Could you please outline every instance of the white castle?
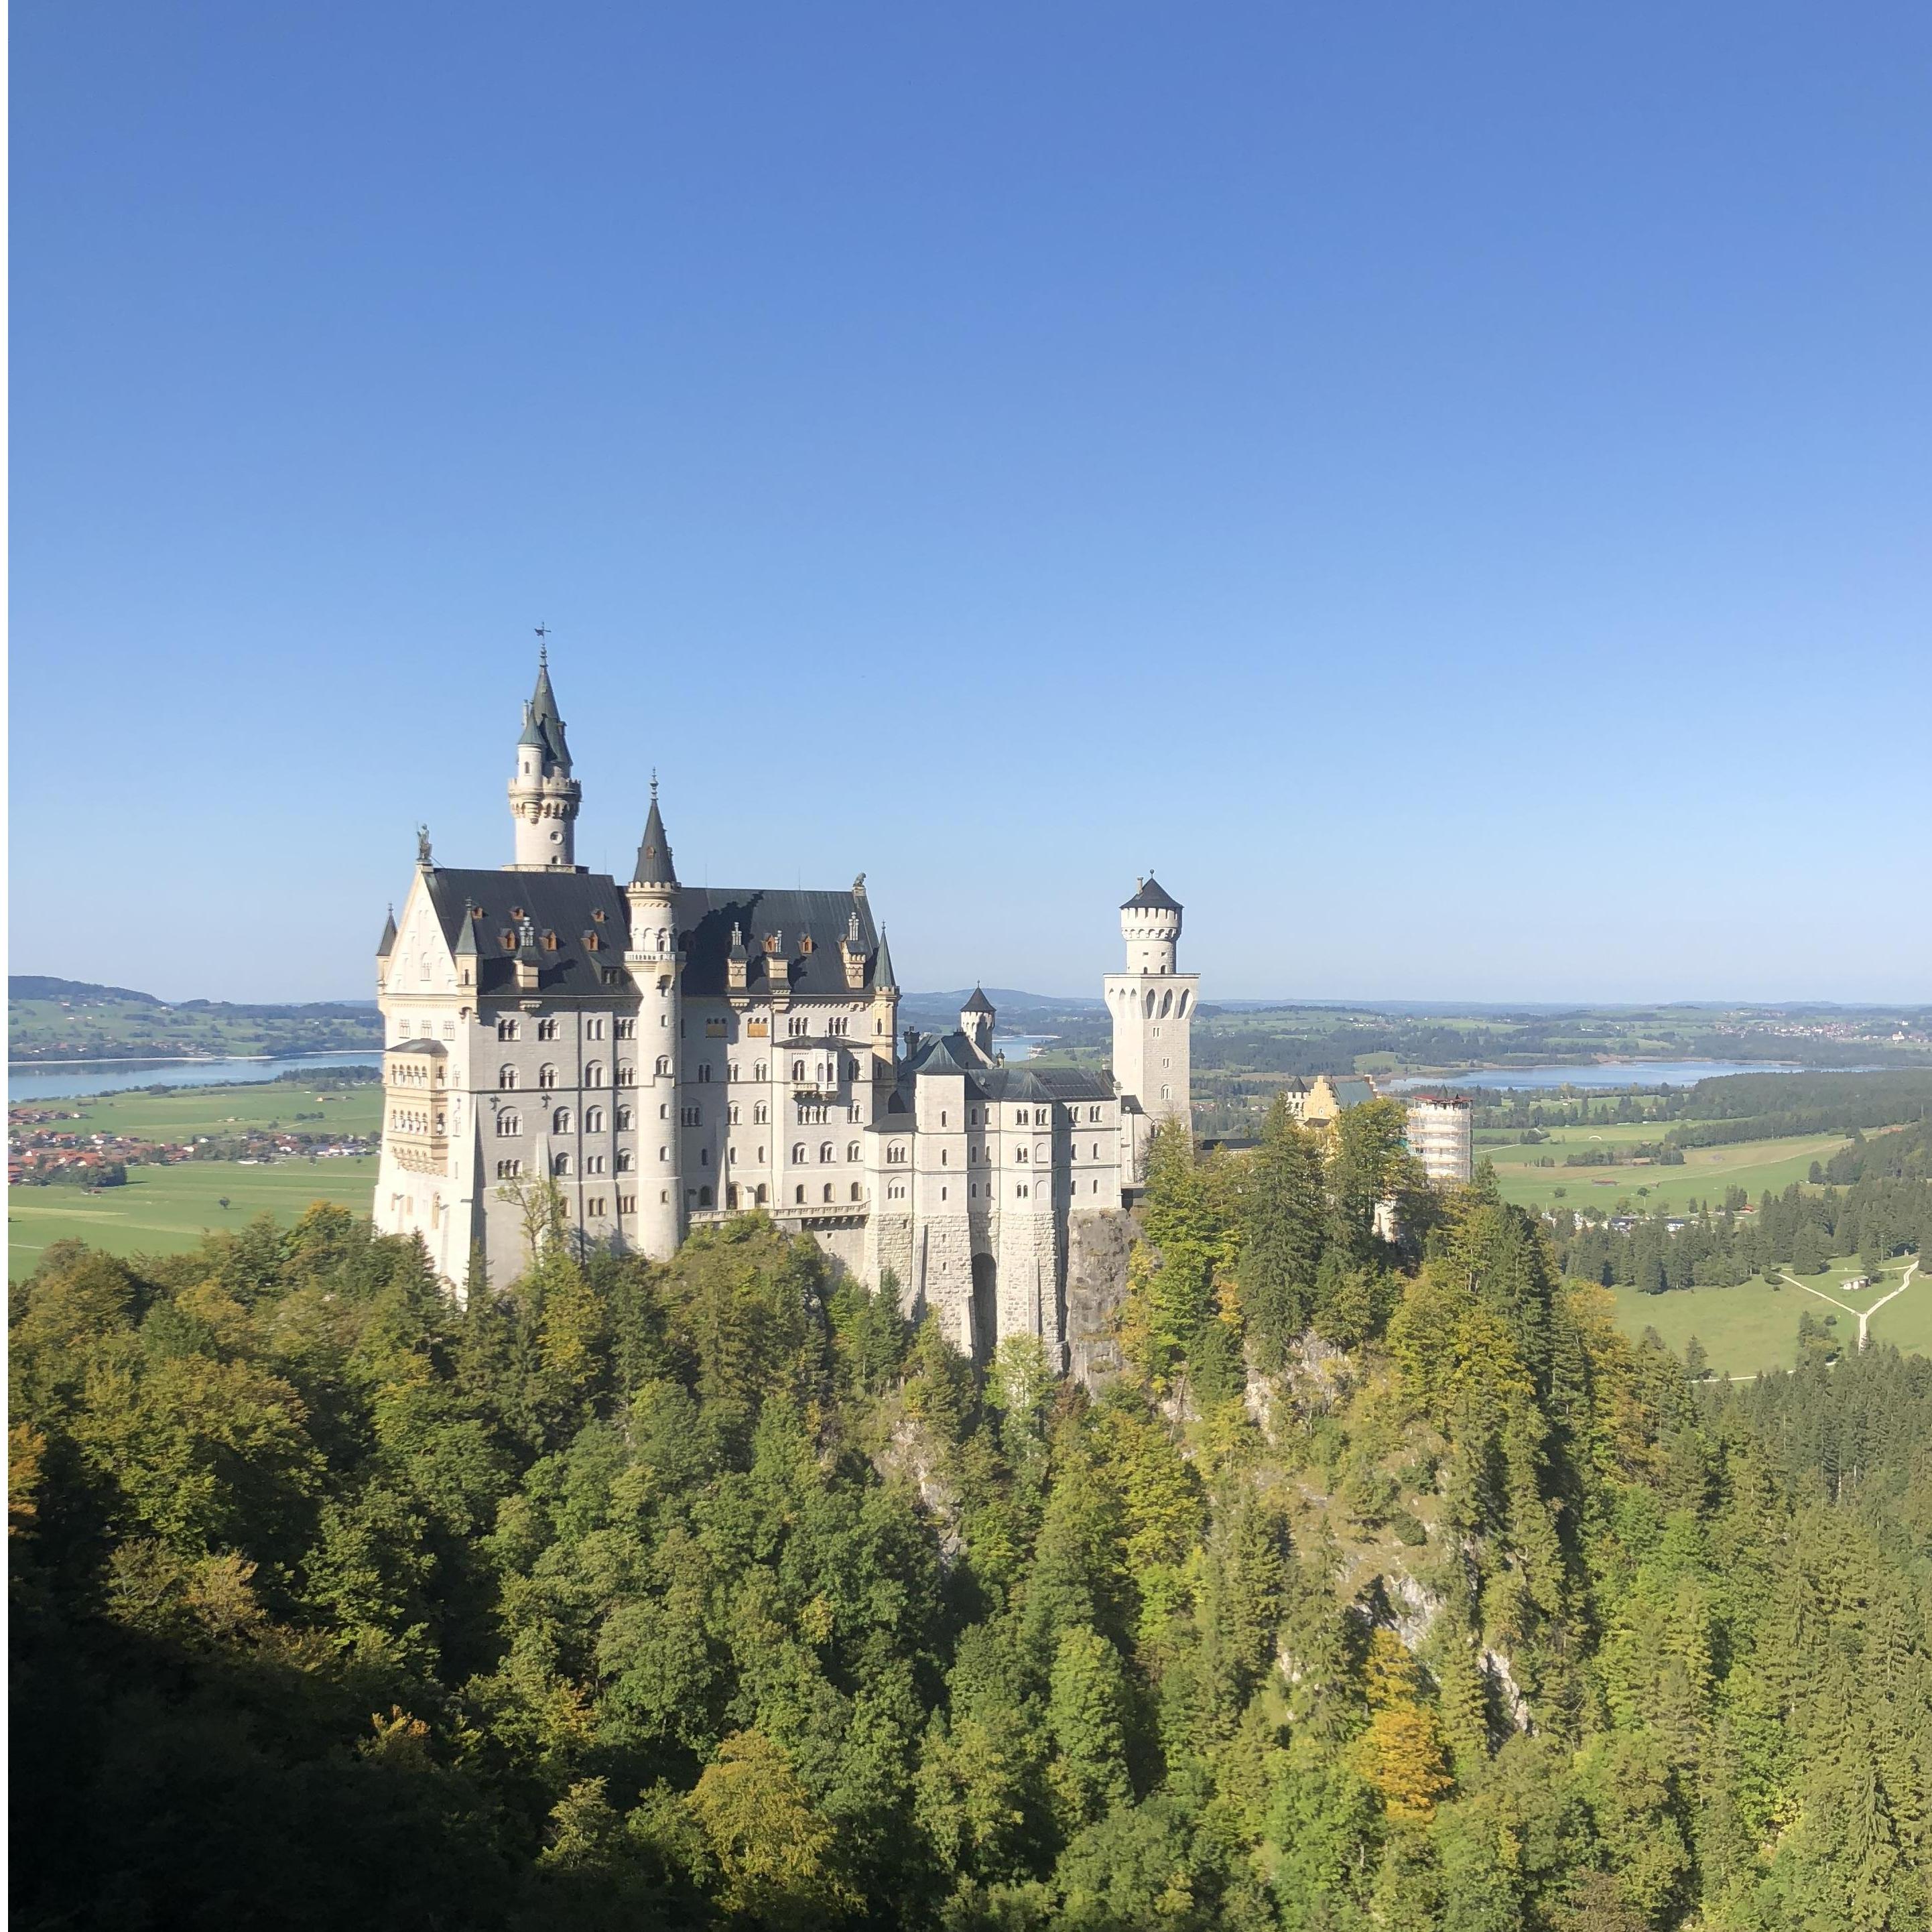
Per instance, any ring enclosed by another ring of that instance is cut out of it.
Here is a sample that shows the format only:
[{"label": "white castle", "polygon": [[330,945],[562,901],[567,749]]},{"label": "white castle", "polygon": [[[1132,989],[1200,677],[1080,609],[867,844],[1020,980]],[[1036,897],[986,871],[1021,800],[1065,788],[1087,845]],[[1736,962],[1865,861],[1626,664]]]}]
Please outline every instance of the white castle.
[{"label": "white castle", "polygon": [[1189,1118],[1190,1039],[1198,978],[1176,970],[1183,908],[1149,877],[1120,910],[1126,968],[1104,981],[1113,1030],[1112,1072],[1007,1066],[994,1046],[994,1009],[976,989],[949,1034],[898,1034],[899,988],[861,875],[840,892],[694,887],[678,881],[656,794],[628,884],[575,864],[574,830],[581,800],[545,659],[526,711],[509,790],[516,856],[502,870],[456,869],[434,863],[426,832],[401,912],[386,923],[376,960],[384,1048],[385,1121],[374,1214],[379,1230],[419,1235],[441,1276],[460,1288],[478,1256],[492,1284],[512,1280],[527,1259],[524,1204],[532,1184],[554,1184],[570,1226],[589,1241],[668,1258],[692,1228],[756,1211],[811,1234],[848,1269],[874,1287],[890,1272],[908,1314],[934,1310],[959,1349],[982,1356],[1010,1334],[1037,1334],[1063,1360],[1069,1263],[1136,1183],[1154,1124]]}]

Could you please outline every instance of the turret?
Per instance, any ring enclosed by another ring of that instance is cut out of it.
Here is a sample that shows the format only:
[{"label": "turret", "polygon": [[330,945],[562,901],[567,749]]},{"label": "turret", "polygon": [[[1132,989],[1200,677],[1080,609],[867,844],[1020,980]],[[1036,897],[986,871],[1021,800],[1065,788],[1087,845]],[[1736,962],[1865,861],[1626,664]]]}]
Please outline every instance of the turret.
[{"label": "turret", "polygon": [[982,1058],[991,1060],[996,1010],[978,986],[964,1005],[960,1014],[960,1030]]},{"label": "turret", "polygon": [[652,775],[650,809],[626,897],[630,912],[630,952],[668,959],[676,950],[674,910],[677,883],[673,858],[658,802],[658,781]]},{"label": "turret", "polygon": [[679,1141],[668,1123],[677,1120],[677,1043],[681,1036],[679,943],[676,916],[676,876],[658,800],[658,783],[652,775],[650,807],[631,881],[626,889],[629,938],[624,963],[637,994],[635,1082],[638,1180],[633,1221],[626,1209],[623,1233],[649,1258],[665,1260],[675,1252],[684,1233],[684,1197]]},{"label": "turret", "polygon": [[383,989],[386,982],[388,962],[392,954],[398,937],[398,930],[392,903],[380,940],[376,957],[377,982],[379,992]]},{"label": "turret", "polygon": [[1130,973],[1168,974],[1175,972],[1178,941],[1181,932],[1183,908],[1150,875],[1137,880],[1137,892],[1120,909],[1120,929],[1126,945],[1126,970]]},{"label": "turret", "polygon": [[580,804],[581,786],[571,776],[571,762],[562,722],[548,671],[547,649],[540,652],[538,676],[532,698],[524,704],[524,728],[517,744],[515,768],[508,788],[514,825],[514,859],[508,869],[530,871],[574,870],[574,827]]}]

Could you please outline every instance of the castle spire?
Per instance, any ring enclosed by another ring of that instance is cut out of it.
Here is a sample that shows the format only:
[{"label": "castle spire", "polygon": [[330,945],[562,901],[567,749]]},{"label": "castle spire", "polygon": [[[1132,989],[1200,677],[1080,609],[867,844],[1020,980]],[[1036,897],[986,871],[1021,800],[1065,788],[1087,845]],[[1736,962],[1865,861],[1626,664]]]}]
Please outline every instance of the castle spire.
[{"label": "castle spire", "polygon": [[393,904],[390,904],[379,945],[377,957],[380,961],[387,959],[392,954],[398,935],[398,928],[394,916]]},{"label": "castle spire", "polygon": [[668,840],[658,804],[657,779],[654,772],[652,781],[650,803],[632,883],[635,886],[675,886],[677,884],[671,850]]},{"label": "castle spire", "polygon": [[[516,830],[513,870],[574,870],[574,826],[580,803],[581,787],[572,776],[566,730],[548,671],[547,644],[540,649],[537,679],[531,698],[524,703],[523,728],[516,747],[514,773],[509,784],[509,796]],[[547,638],[547,627],[538,626],[539,638]]]},{"label": "castle spire", "polygon": [[882,927],[874,975],[874,986],[877,989],[896,992],[898,990],[894,974],[887,938]]}]

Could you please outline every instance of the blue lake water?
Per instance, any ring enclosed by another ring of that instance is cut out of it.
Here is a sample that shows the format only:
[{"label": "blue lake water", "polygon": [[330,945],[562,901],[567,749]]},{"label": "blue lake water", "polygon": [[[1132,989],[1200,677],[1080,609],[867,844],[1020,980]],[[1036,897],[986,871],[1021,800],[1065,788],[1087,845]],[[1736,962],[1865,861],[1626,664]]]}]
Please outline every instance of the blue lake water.
[{"label": "blue lake water", "polygon": [[1688,1087],[1701,1080],[1748,1073],[1787,1072],[1808,1070],[1790,1064],[1683,1060],[1610,1062],[1595,1064],[1562,1064],[1463,1072],[1451,1076],[1409,1076],[1380,1083],[1393,1092],[1425,1088],[1480,1088],[1497,1090],[1547,1090],[1568,1085],[1580,1089]]},{"label": "blue lake water", "polygon": [[179,1087],[267,1082],[296,1070],[321,1072],[331,1067],[379,1066],[382,1057],[378,1051],[368,1050],[272,1058],[240,1058],[190,1060],[120,1060],[50,1064],[10,1064],[8,1083],[10,1104],[29,1103],[49,1099],[103,1094],[157,1085]]}]

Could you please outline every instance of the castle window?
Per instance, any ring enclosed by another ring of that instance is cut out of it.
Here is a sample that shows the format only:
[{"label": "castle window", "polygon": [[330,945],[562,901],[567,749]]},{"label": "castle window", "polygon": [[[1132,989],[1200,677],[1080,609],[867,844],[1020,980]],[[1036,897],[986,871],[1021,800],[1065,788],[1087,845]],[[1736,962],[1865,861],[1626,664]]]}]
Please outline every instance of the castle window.
[{"label": "castle window", "polygon": [[949,1150],[942,1148],[940,1150],[940,1162],[943,1166],[949,1165]]},{"label": "castle window", "polygon": [[585,1087],[591,1088],[602,1088],[604,1084],[604,1070],[602,1063],[592,1060],[584,1066],[583,1083]]},{"label": "castle window", "polygon": [[615,1023],[615,1037],[620,1040],[634,1039],[635,1034],[635,1021],[634,1018],[620,1018]]},{"label": "castle window", "polygon": [[802,1164],[807,1158],[807,1150],[804,1143],[794,1144],[791,1156],[794,1164]]},{"label": "castle window", "polygon": [[710,1165],[710,1148],[707,1146],[700,1148],[700,1165]]},{"label": "castle window", "polygon": [[500,1090],[512,1090],[517,1088],[518,1083],[518,1070],[512,1066],[506,1065],[500,1068],[497,1083]]},{"label": "castle window", "polygon": [[728,1107],[727,1114],[728,1123],[731,1125],[739,1124],[740,1120],[740,1110],[737,1103],[731,1103]]},{"label": "castle window", "polygon": [[1014,1125],[1023,1126],[1028,1124],[1028,1117],[1026,1110],[1022,1108],[1016,1110],[1014,1116]]},{"label": "castle window", "polygon": [[1164,1056],[1162,1061],[1162,1070],[1167,1070],[1171,1068],[1172,1063],[1171,1058]]},{"label": "castle window", "polygon": [[808,1031],[808,1018],[802,1015],[792,1017],[788,1022],[788,1033],[790,1036],[798,1037],[806,1036]]},{"label": "castle window", "polygon": [[805,1204],[806,1198],[806,1189],[802,1184],[795,1188],[795,1204],[802,1205]]},{"label": "castle window", "polygon": [[515,1018],[503,1018],[496,1022],[496,1036],[500,1042],[514,1042],[519,1037],[519,1023]]},{"label": "castle window", "polygon": [[889,1185],[887,1191],[889,1198],[896,1200],[905,1198],[906,1190],[904,1183],[896,1183]]},{"label": "castle window", "polygon": [[1018,1163],[1026,1163],[1029,1159],[1029,1151],[1024,1146],[1016,1149],[1015,1152],[1015,1161]]},{"label": "castle window", "polygon": [[572,1120],[571,1110],[567,1107],[559,1107],[553,1112],[550,1130],[556,1134],[567,1134],[571,1131]]},{"label": "castle window", "polygon": [[662,1077],[668,1076],[670,1072],[670,1062],[668,1056],[659,1055],[655,1062],[655,1072],[657,1076]]},{"label": "castle window", "polygon": [[598,1132],[603,1130],[604,1125],[604,1116],[601,1108],[592,1107],[586,1109],[584,1118],[584,1130],[588,1133]]},{"label": "castle window", "polygon": [[605,1020],[601,1017],[592,1017],[586,1021],[585,1028],[586,1038],[600,1040],[605,1036]]},{"label": "castle window", "polygon": [[634,1214],[636,1208],[636,1198],[634,1195],[620,1195],[617,1197],[620,1214],[626,1215]]},{"label": "castle window", "polygon": [[942,1186],[940,1191],[940,1198],[943,1202],[948,1198],[949,1190],[945,1186]]},{"label": "castle window", "polygon": [[754,1124],[768,1124],[770,1118],[769,1104],[761,1102],[754,1103],[753,1109],[753,1121]]},{"label": "castle window", "polygon": [[658,1150],[658,1156],[661,1162],[669,1162],[670,1151],[668,1145],[661,1145]]},{"label": "castle window", "polygon": [[894,1142],[889,1146],[887,1154],[888,1162],[892,1164],[904,1164],[906,1159],[906,1144],[902,1142]]},{"label": "castle window", "polygon": [[767,1190],[765,1184],[758,1184],[754,1190],[754,1205],[761,1208],[766,1205],[767,1202]]},{"label": "castle window", "polygon": [[970,1185],[969,1190],[969,1197],[976,1198],[978,1192],[976,1182]]},{"label": "castle window", "polygon": [[558,1084],[556,1071],[554,1065],[546,1064],[540,1066],[538,1075],[538,1085],[546,1090],[555,1088]]},{"label": "castle window", "polygon": [[498,1112],[496,1119],[496,1132],[499,1137],[514,1137],[520,1134],[521,1129],[520,1116],[512,1110]]},{"label": "castle window", "polygon": [[768,1064],[761,1060],[754,1063],[753,1077],[754,1082],[763,1083],[768,1078]]},{"label": "castle window", "polygon": [[947,1125],[947,1113],[943,1109],[939,1116],[939,1124],[943,1128]]},{"label": "castle window", "polygon": [[617,1130],[622,1132],[632,1130],[634,1123],[633,1109],[628,1106],[620,1106],[616,1110],[615,1125]]},{"label": "castle window", "polygon": [[728,1209],[735,1210],[739,1207],[739,1191],[736,1184],[728,1184],[726,1190],[726,1205]]},{"label": "castle window", "polygon": [[499,1160],[496,1164],[496,1177],[500,1180],[514,1179],[521,1176],[522,1164],[520,1159],[512,1158]]},{"label": "castle window", "polygon": [[856,1162],[860,1157],[860,1144],[856,1141],[848,1144],[845,1156],[848,1162]]},{"label": "castle window", "polygon": [[1098,1123],[1101,1118],[1101,1108],[1097,1106],[1090,1106],[1088,1112],[1088,1117],[1090,1122]]},{"label": "castle window", "polygon": [[1015,1192],[1017,1198],[1024,1198],[1028,1197],[1028,1188],[1024,1184],[1016,1185]]},{"label": "castle window", "polygon": [[852,1202],[857,1202],[862,1201],[863,1197],[862,1184],[855,1180],[850,1186],[850,1198]]},{"label": "castle window", "polygon": [[537,1037],[539,1041],[555,1040],[558,1036],[558,1021],[554,1017],[545,1017],[538,1022]]},{"label": "castle window", "polygon": [[442,1036],[446,1040],[453,1040],[455,1036],[455,1026],[454,1022],[446,1020],[442,1023]]},{"label": "castle window", "polygon": [[1035,1109],[1034,1121],[1036,1125],[1042,1126],[1048,1124],[1048,1112],[1045,1107]]},{"label": "castle window", "polygon": [[602,1174],[606,1172],[606,1157],[602,1154],[593,1154],[586,1158],[585,1169],[586,1172],[593,1174]]},{"label": "castle window", "polygon": [[700,1083],[710,1083],[712,1069],[707,1064],[700,1065],[698,1072],[698,1077]]},{"label": "castle window", "polygon": [[833,1145],[830,1142],[820,1144],[818,1157],[820,1163],[829,1163],[833,1160]]},{"label": "castle window", "polygon": [[1184,1016],[1187,1012],[1190,999],[1190,992],[1184,988],[1180,995],[1175,1010],[1178,1016]]},{"label": "castle window", "polygon": [[682,1107],[680,1110],[680,1124],[686,1126],[695,1126],[701,1124],[700,1110],[697,1106]]},{"label": "castle window", "polygon": [[619,1173],[626,1173],[633,1171],[634,1158],[631,1150],[624,1149],[619,1150],[616,1156],[616,1168]]},{"label": "castle window", "polygon": [[571,1156],[568,1153],[560,1153],[554,1156],[553,1164],[553,1173],[559,1176],[567,1176],[572,1172]]},{"label": "castle window", "polygon": [[1163,1101],[1171,1100],[1171,1089],[1168,1085],[1163,1084],[1160,1090],[1160,1097]]},{"label": "castle window", "polygon": [[735,1083],[740,1080],[739,1064],[732,1060],[727,1064],[727,1082]]},{"label": "castle window", "polygon": [[1161,1016],[1164,1018],[1173,1010],[1174,995],[1170,989],[1162,994],[1160,1010]]},{"label": "castle window", "polygon": [[712,1190],[708,1186],[700,1186],[698,1191],[698,1203],[700,1208],[710,1208],[713,1204]]},{"label": "castle window", "polygon": [[728,1165],[735,1165],[738,1160],[739,1150],[734,1144],[728,1148],[727,1155]]},{"label": "castle window", "polygon": [[617,1082],[619,1085],[627,1088],[635,1084],[635,1072],[634,1063],[626,1061],[619,1064],[617,1070]]},{"label": "castle window", "polygon": [[806,1063],[802,1060],[796,1060],[793,1063],[791,1077],[794,1082],[802,1083],[806,1078]]},{"label": "castle window", "polygon": [[833,1198],[833,1188],[832,1184],[828,1183],[824,1184],[822,1191],[822,1199],[824,1203],[829,1204],[832,1203]]},{"label": "castle window", "polygon": [[607,1198],[600,1196],[590,1198],[586,1204],[586,1213],[590,1217],[602,1218],[607,1212]]}]

